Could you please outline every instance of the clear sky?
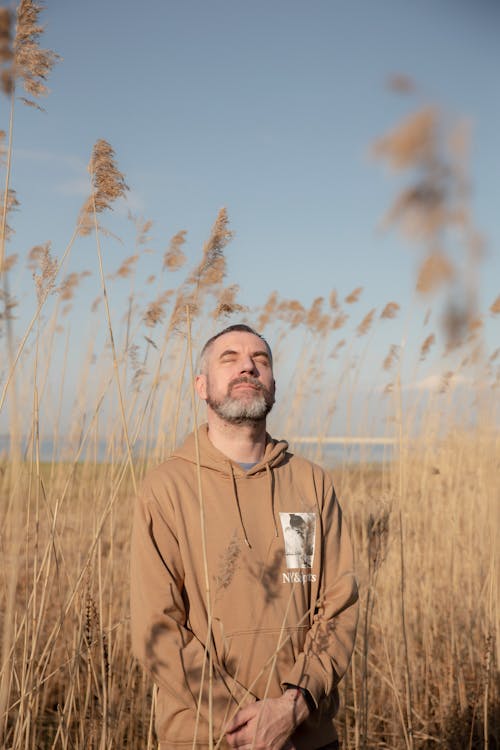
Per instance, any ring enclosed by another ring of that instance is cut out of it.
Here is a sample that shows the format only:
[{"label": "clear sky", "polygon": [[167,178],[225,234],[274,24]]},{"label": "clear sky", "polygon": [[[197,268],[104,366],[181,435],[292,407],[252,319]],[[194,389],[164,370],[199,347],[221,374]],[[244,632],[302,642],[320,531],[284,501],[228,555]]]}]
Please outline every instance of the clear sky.
[{"label": "clear sky", "polygon": [[[500,5],[493,0],[382,0],[376,3],[368,0],[210,0],[143,0],[48,0],[41,20],[47,25],[42,45],[56,50],[63,58],[49,77],[50,96],[42,102],[45,114],[17,105],[12,182],[22,206],[12,222],[16,232],[7,251],[25,256],[32,246],[52,239],[54,253],[61,256],[88,188],[86,167],[93,143],[100,137],[110,141],[130,187],[129,208],[153,222],[151,246],[162,254],[175,231],[188,229],[188,253],[195,259],[221,205],[227,207],[235,238],[228,249],[229,282],[240,284],[242,303],[260,305],[274,289],[309,306],[316,296],[327,296],[334,286],[342,298],[357,286],[364,286],[362,314],[393,299],[403,306],[413,293],[418,252],[394,230],[383,234],[377,227],[403,181],[369,156],[372,142],[422,105],[436,103],[450,120],[465,118],[472,124],[471,174],[475,223],[488,241],[481,269],[480,304],[485,311],[500,292],[499,227],[500,101],[498,96]],[[125,228],[126,207],[118,206],[106,224],[126,242],[106,241],[106,272],[115,271],[122,259],[134,252],[131,232]],[[75,247],[68,270],[92,269],[80,292],[82,312],[99,292],[95,247],[83,241]],[[12,276],[12,289],[21,299],[19,330],[35,302],[31,275],[19,266]],[[411,97],[394,94],[386,82],[395,73],[408,75],[417,83],[417,93]],[[488,317],[486,333],[489,346],[494,348],[499,325]],[[5,99],[0,115],[5,129],[7,106]],[[124,312],[115,298],[117,318]]]}]

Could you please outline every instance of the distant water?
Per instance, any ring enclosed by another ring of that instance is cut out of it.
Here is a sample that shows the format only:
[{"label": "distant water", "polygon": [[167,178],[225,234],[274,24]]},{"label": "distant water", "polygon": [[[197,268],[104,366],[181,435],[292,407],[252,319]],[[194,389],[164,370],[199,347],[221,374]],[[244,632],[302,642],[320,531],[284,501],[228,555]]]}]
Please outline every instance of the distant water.
[{"label": "distant water", "polygon": [[[394,454],[395,447],[390,445],[368,444],[302,444],[298,443],[289,445],[291,451],[329,467],[334,467],[346,463],[380,463],[391,460]],[[85,448],[80,459],[84,461],[86,456],[94,455],[96,449],[96,457],[98,462],[109,461],[112,454],[119,462],[121,455],[125,454],[125,446],[119,446],[116,441],[112,450],[107,440],[100,440],[95,448],[89,444]],[[59,444],[55,457],[58,461],[73,461],[78,449],[76,443],[72,446],[63,440]],[[45,438],[40,441],[40,460],[44,462],[52,461],[54,450],[53,440]],[[0,435],[0,458],[8,456],[10,449],[10,440],[8,435]],[[29,454],[27,448],[26,439],[22,443],[22,453],[26,458]],[[141,450],[141,444],[136,444],[134,452],[137,456]]]},{"label": "distant water", "polygon": [[346,463],[381,463],[392,460],[395,450],[395,445],[365,444],[356,443],[344,444],[321,444],[299,444],[291,445],[290,448],[293,452],[324,465],[327,467],[334,467]]}]

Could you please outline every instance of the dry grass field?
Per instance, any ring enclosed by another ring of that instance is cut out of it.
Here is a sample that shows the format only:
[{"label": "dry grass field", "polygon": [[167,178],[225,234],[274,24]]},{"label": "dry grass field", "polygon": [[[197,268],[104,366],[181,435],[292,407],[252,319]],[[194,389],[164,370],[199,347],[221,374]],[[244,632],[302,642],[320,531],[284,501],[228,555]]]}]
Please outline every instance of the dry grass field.
[{"label": "dry grass field", "polygon": [[[33,248],[27,261],[34,272],[33,316],[23,332],[15,327],[16,300],[10,284],[17,257],[8,254],[9,214],[16,200],[9,182],[13,128],[3,137],[5,179],[1,226],[1,354],[0,409],[8,413],[9,447],[0,457],[0,625],[2,634],[0,688],[0,746],[11,750],[51,748],[78,750],[153,749],[154,690],[131,655],[129,627],[129,546],[133,500],[146,469],[162,460],[203,415],[192,413],[190,343],[194,351],[214,329],[243,318],[268,336],[287,381],[272,419],[276,437],[336,434],[339,403],[347,404],[348,431],[375,331],[397,317],[395,341],[405,342],[406,330],[396,301],[357,315],[361,290],[314,300],[309,308],[273,293],[261,309],[246,310],[238,302],[238,286],[224,286],[227,247],[232,235],[225,210],[221,209],[199,258],[186,271],[185,230],[176,233],[162,257],[157,274],[147,279],[152,298],[145,303],[134,291],[152,223],[135,216],[136,246],[111,276],[105,255],[106,231],[100,224],[109,208],[127,189],[110,144],[98,140],[88,163],[92,185],[64,254],[55,259],[48,244]],[[395,439],[394,449],[380,462],[342,460],[330,469],[353,539],[362,602],[355,656],[342,683],[338,729],[344,750],[442,748],[453,750],[500,747],[498,539],[500,516],[499,353],[485,351],[476,289],[469,287],[466,306],[445,316],[441,381],[423,395],[416,390],[411,401],[402,378],[410,361],[415,375],[437,340],[428,326],[414,352],[394,343],[379,365],[387,386],[369,395],[384,404],[386,435]],[[386,220],[419,237],[423,250],[416,286],[418,294],[436,294],[453,278],[451,262],[434,241],[451,224],[463,233],[468,270],[476,261],[477,237],[471,225],[462,167],[463,143],[457,132],[448,169],[433,134],[439,125],[436,112],[427,108],[375,143],[374,156],[419,173],[417,185],[399,195]],[[38,97],[57,56],[39,48],[38,6],[23,0],[16,26],[11,12],[0,8],[3,64],[17,63],[1,84],[14,108],[13,90],[23,84],[31,97]],[[79,284],[87,274],[67,269],[73,245],[94,238],[94,269],[101,293],[88,312],[79,298]],[[114,301],[123,296],[123,279],[130,285],[126,318],[113,324]],[[70,314],[91,322],[87,341]],[[500,297],[489,307],[489,317],[500,313]],[[364,435],[373,435],[367,419]],[[71,358],[79,364],[68,373]]]},{"label": "dry grass field", "polygon": [[[339,732],[346,748],[497,748],[499,727],[498,658],[498,554],[495,544],[499,526],[498,437],[480,433],[451,435],[442,441],[422,440],[407,446],[398,460],[386,465],[344,465],[334,469],[335,483],[354,538],[362,606],[355,656],[343,684]],[[37,464],[36,460],[2,464],[2,629],[3,633],[2,710],[3,746],[11,748],[142,748],[155,746],[151,728],[151,686],[129,653],[128,566],[130,523],[134,491],[125,459],[100,464],[88,458],[80,463]],[[138,461],[136,471],[139,479],[145,464]]]}]

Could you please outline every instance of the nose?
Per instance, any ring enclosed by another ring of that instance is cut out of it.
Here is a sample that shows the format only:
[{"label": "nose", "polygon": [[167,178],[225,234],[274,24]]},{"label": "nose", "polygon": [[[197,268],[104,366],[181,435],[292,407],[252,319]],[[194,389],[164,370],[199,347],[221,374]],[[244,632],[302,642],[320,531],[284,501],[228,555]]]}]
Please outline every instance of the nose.
[{"label": "nose", "polygon": [[244,356],[240,364],[240,374],[250,374],[254,375],[258,373],[258,371],[254,361],[251,356]]}]

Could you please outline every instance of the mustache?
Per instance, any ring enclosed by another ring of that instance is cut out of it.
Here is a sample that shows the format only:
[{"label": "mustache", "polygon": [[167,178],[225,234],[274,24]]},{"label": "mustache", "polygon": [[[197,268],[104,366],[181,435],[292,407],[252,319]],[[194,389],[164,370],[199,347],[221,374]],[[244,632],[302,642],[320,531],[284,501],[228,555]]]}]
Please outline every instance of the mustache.
[{"label": "mustache", "polygon": [[228,387],[228,393],[230,393],[233,387],[239,384],[243,383],[247,383],[253,386],[260,391],[265,390],[263,385],[258,379],[251,376],[240,376],[229,382]]}]

